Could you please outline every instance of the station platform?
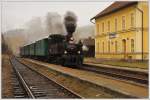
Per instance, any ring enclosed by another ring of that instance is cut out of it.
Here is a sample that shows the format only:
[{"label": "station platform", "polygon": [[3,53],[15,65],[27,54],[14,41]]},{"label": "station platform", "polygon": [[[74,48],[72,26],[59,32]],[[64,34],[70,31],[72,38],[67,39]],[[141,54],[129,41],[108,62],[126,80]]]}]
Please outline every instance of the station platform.
[{"label": "station platform", "polygon": [[26,60],[31,62],[42,66],[59,72],[63,74],[68,75],[75,78],[91,83],[108,89],[124,94],[132,97],[141,98],[148,98],[148,87],[144,86],[134,85],[130,83],[121,81],[122,80],[117,80],[110,78],[106,77],[103,75],[97,74],[93,72],[86,71],[73,68],[65,67],[58,65],[51,64],[39,61],[28,59],[26,59]]},{"label": "station platform", "polygon": [[98,67],[103,67],[112,68],[126,70],[135,71],[139,72],[148,73],[148,70],[146,69],[135,68],[131,68],[124,66],[117,66],[111,65],[101,64],[93,63],[85,62],[84,64],[90,65]]},{"label": "station platform", "polygon": [[92,65],[98,67],[103,67],[114,68],[118,69],[127,70],[141,72],[147,73],[149,72],[148,67],[149,66],[148,62],[144,61],[146,62],[134,61],[129,61],[119,60],[107,59],[93,58],[85,58],[84,60],[84,64]]}]

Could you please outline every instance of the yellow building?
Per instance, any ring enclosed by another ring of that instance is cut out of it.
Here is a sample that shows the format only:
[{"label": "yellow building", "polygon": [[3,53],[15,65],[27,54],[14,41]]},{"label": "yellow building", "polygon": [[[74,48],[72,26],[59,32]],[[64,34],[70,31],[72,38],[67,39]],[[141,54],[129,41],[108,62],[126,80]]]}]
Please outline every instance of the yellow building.
[{"label": "yellow building", "polygon": [[95,42],[95,57],[97,58],[101,58],[120,59],[130,59],[143,60],[147,60],[148,58],[148,11],[148,2],[144,1],[146,2],[121,1],[123,2],[116,1],[118,2],[115,2],[91,19],[92,20],[96,19],[95,20],[96,31]]}]

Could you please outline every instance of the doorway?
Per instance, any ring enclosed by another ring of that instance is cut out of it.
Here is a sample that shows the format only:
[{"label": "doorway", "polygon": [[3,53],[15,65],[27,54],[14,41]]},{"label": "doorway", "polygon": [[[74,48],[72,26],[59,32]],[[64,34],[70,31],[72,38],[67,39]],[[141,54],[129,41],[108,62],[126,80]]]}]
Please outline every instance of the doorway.
[{"label": "doorway", "polygon": [[124,58],[125,60],[127,56],[126,53],[126,40],[124,38],[122,41],[122,45]]}]

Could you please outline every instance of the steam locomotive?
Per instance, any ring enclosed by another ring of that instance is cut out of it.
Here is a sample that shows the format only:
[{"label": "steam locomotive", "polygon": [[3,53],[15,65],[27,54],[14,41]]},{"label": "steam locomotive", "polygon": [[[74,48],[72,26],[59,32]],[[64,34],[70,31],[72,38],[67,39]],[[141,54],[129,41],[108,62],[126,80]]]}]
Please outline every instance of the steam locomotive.
[{"label": "steam locomotive", "polygon": [[52,63],[55,63],[63,65],[81,65],[83,62],[83,55],[82,46],[83,46],[81,42],[75,43],[73,38],[72,35],[75,30],[76,26],[76,19],[71,16],[66,16],[64,20],[64,23],[68,34],[66,35],[55,34],[51,35],[50,34],[48,38],[45,38],[41,40],[37,41],[34,43],[24,46],[20,48],[20,55],[23,57],[28,57],[35,58],[43,60],[46,60]]},{"label": "steam locomotive", "polygon": [[76,45],[73,41],[73,37],[72,39],[71,37],[69,41],[66,41],[66,37],[62,35],[50,35],[48,41],[49,39],[49,55],[48,57],[49,61],[56,63],[58,63],[64,65],[81,65],[83,61],[82,43],[80,42],[77,44]]}]

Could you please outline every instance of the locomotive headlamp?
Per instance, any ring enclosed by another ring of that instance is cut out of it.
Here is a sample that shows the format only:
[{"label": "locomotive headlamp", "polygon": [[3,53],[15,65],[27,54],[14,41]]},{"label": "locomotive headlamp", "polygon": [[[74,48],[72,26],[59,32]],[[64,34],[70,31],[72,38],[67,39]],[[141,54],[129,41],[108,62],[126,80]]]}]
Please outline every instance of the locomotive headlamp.
[{"label": "locomotive headlamp", "polygon": [[82,52],[78,51],[78,55],[79,54]]},{"label": "locomotive headlamp", "polygon": [[65,49],[64,53],[67,54],[67,51]]}]

